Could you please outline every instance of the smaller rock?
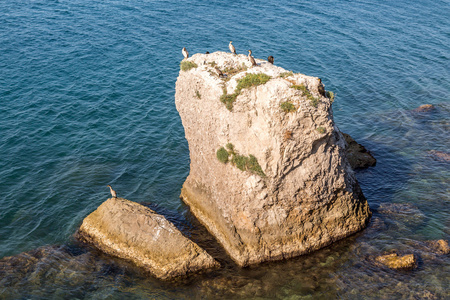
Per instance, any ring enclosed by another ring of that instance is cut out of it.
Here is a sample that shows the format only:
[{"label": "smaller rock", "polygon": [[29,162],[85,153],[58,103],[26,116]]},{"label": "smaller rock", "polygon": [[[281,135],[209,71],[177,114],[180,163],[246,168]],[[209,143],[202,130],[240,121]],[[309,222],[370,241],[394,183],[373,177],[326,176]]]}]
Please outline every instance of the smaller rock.
[{"label": "smaller rock", "polygon": [[442,151],[432,150],[427,153],[435,160],[445,162],[450,162],[450,153],[444,152]]},{"label": "smaller rock", "polygon": [[376,164],[376,160],[370,152],[363,146],[359,144],[349,135],[345,133],[342,133],[347,144],[346,151],[346,155],[348,160],[350,164],[353,169],[360,168],[365,168],[377,165]]},{"label": "smaller rock", "polygon": [[449,254],[450,252],[450,248],[448,243],[446,240],[440,239],[441,240],[428,241],[427,244],[429,247],[435,251],[435,253],[440,254]]},{"label": "smaller rock", "polygon": [[413,112],[429,112],[435,109],[435,106],[431,104],[424,104],[413,110]]},{"label": "smaller rock", "polygon": [[392,269],[412,269],[416,267],[417,266],[417,262],[415,257],[413,254],[403,255],[405,256],[400,256],[399,257],[397,253],[393,253],[391,254],[379,256],[376,259],[376,261]]},{"label": "smaller rock", "polygon": [[92,213],[84,219],[77,236],[81,240],[92,244],[104,252],[130,261],[148,271],[160,279],[169,279],[189,273],[220,266],[210,255],[196,244],[182,235],[180,231],[170,222],[150,209],[140,204],[121,198],[110,198],[102,204]]}]

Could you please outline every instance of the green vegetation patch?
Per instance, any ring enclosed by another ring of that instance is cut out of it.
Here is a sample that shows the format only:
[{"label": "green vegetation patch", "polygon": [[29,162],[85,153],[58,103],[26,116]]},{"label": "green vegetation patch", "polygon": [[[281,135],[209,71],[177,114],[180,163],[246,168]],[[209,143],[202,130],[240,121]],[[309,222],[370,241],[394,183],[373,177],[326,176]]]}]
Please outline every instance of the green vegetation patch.
[{"label": "green vegetation patch", "polygon": [[242,65],[237,67],[238,68],[226,68],[221,72],[227,75],[227,77],[225,77],[225,81],[226,81],[230,80],[233,76],[243,71],[246,71],[247,69],[247,65],[246,67],[245,63],[242,63]]},{"label": "green vegetation patch", "polygon": [[260,73],[256,74],[246,74],[246,76],[238,81],[238,84],[235,92],[241,93],[240,92],[242,89],[260,85],[264,84],[272,78],[268,75],[263,73]]},{"label": "green vegetation patch", "polygon": [[182,71],[187,71],[193,68],[197,68],[199,66],[195,63],[190,61],[184,60],[180,63],[180,67]]},{"label": "green vegetation patch", "polygon": [[287,113],[291,112],[295,112],[296,110],[295,106],[290,102],[289,101],[285,101],[280,104],[280,108],[285,112]]},{"label": "green vegetation patch", "polygon": [[217,150],[216,155],[219,161],[225,164],[228,162],[229,153],[228,152],[224,147],[221,147],[221,148]]},{"label": "green vegetation patch", "polygon": [[247,166],[247,170],[251,171],[250,172],[260,176],[261,177],[266,177],[266,176],[258,162],[255,156],[254,156],[250,154],[246,166]]},{"label": "green vegetation patch", "polygon": [[233,94],[227,94],[226,88],[223,89],[223,94],[220,98],[220,101],[225,104],[227,109],[232,112],[233,104],[237,97],[243,89],[264,84],[272,78],[270,76],[263,73],[259,73],[257,74],[248,74],[243,78],[239,80],[236,88]]},{"label": "green vegetation patch", "polygon": [[321,134],[322,134],[326,133],[326,129],[323,127],[319,127],[315,129],[320,133]]},{"label": "green vegetation patch", "polygon": [[293,75],[293,72],[291,71],[287,72],[284,72],[280,73],[279,77],[282,78],[286,78]]},{"label": "green vegetation patch", "polygon": [[232,143],[228,143],[227,142],[226,147],[230,152],[230,154],[235,154],[234,149],[234,145]]},{"label": "green vegetation patch", "polygon": [[300,84],[302,85],[292,85],[291,88],[302,91],[302,95],[308,97],[306,98],[310,100],[310,104],[314,107],[317,108],[317,107],[319,103],[319,98],[313,96],[311,93],[304,84]]},{"label": "green vegetation patch", "polygon": [[197,98],[200,99],[201,99],[201,95],[199,91],[197,89],[195,92]]},{"label": "green vegetation patch", "polygon": [[326,93],[326,97],[330,99],[332,103],[333,101],[334,103],[335,95],[332,91],[327,91]]},{"label": "green vegetation patch", "polygon": [[228,95],[226,89],[224,89],[224,92],[222,96],[221,94],[220,101],[225,104],[226,108],[230,111],[232,110],[234,101],[235,101],[238,95],[237,93],[229,94]]},{"label": "green vegetation patch", "polygon": [[[229,161],[235,166],[242,171],[247,171],[253,174],[259,175],[261,177],[266,177],[266,176],[258,162],[255,156],[251,155],[247,156],[241,155],[236,152],[233,144],[229,143],[225,146],[227,149],[223,147],[217,150],[216,155],[219,161],[223,163],[227,163]],[[231,160],[230,158],[231,155]]]}]

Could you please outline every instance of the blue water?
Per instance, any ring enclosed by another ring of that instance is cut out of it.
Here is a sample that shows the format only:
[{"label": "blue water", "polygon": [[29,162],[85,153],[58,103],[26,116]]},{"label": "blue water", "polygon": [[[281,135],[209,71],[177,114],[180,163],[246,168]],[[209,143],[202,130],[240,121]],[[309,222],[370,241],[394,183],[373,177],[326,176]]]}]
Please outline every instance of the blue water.
[{"label": "blue water", "polygon": [[[303,299],[318,298],[376,298],[427,297],[427,292],[438,298],[450,297],[450,264],[447,256],[439,256],[432,261],[422,256],[418,269],[404,273],[376,268],[367,257],[395,249],[415,250],[411,244],[434,239],[450,239],[450,170],[448,162],[435,160],[427,152],[431,150],[449,152],[450,141],[450,2],[425,0],[375,1],[267,1],[260,3],[253,1],[195,1],[189,2],[167,1],[7,0],[0,3],[0,259],[46,245],[68,244],[82,220],[110,195],[106,184],[111,184],[121,197],[156,206],[189,235],[194,235],[198,225],[178,198],[181,186],[189,172],[189,152],[182,125],[174,104],[175,83],[184,46],[192,54],[227,50],[230,39],[240,54],[251,48],[256,58],[275,57],[275,64],[295,72],[321,77],[327,90],[335,91],[334,116],[338,127],[371,150],[378,161],[377,166],[356,173],[376,218],[385,225],[379,230],[369,230],[317,253],[285,262],[241,270],[225,259],[224,268],[210,275],[198,276],[174,286],[152,280],[118,261],[115,272],[97,273],[90,279],[70,283],[59,280],[63,275],[40,278],[38,285],[26,272],[15,284],[0,276],[0,298],[120,298],[123,292],[130,298],[152,297],[159,298],[250,298],[255,297]],[[382,206],[391,203],[413,205],[420,215],[409,218],[382,213]],[[410,110],[427,103],[437,106],[433,112],[418,114]]]}]

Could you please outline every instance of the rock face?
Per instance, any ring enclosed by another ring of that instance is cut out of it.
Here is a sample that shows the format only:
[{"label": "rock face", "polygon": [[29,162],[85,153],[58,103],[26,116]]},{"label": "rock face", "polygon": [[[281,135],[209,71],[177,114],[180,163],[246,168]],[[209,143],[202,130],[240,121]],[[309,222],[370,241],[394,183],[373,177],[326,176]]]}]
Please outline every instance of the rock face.
[{"label": "rock face", "polygon": [[219,266],[213,258],[197,245],[182,235],[176,227],[162,216],[139,204],[122,198],[110,198],[101,205],[92,213],[84,219],[78,233],[80,239],[91,243],[101,250],[109,254],[126,259],[147,270],[160,279],[167,279],[193,272]]},{"label": "rock face", "polygon": [[[246,56],[220,52],[205,54],[196,54],[187,60],[193,67],[186,71],[180,71],[176,86],[175,100],[184,128],[190,151],[190,173],[182,188],[181,197],[195,215],[221,243],[233,259],[241,266],[272,260],[287,258],[311,252],[363,229],[371,216],[369,206],[345,157],[345,141],[339,129],[334,125],[330,98],[320,95],[322,88],[319,78],[292,73],[262,60],[256,59],[258,66],[252,67]],[[259,80],[247,75],[260,73],[270,76],[270,80],[257,86]],[[230,100],[229,95],[235,97],[235,101]],[[218,68],[224,76],[219,75]]]},{"label": "rock face", "polygon": [[353,169],[360,168],[365,168],[376,165],[376,160],[370,152],[363,146],[358,143],[348,134],[342,133],[347,144],[346,151],[347,159]]}]

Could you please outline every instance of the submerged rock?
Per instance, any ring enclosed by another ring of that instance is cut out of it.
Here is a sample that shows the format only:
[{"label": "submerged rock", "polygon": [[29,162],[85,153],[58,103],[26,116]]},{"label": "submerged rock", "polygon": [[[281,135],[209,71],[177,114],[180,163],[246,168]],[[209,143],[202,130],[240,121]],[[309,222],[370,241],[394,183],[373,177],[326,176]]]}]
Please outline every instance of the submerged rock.
[{"label": "submerged rock", "polygon": [[[195,215],[221,243],[233,259],[241,266],[266,261],[292,257],[313,251],[352,234],[364,228],[372,214],[345,155],[345,140],[333,121],[331,99],[321,95],[319,89],[321,84],[319,78],[292,73],[262,60],[256,59],[258,66],[252,68],[246,56],[217,52],[206,55],[198,53],[188,59],[193,67],[189,70],[180,72],[176,85],[176,106],[181,117],[190,151],[190,173],[182,188],[181,197]],[[215,68],[219,68],[227,78],[216,76]]]},{"label": "submerged rock", "polygon": [[24,297],[26,289],[34,288],[43,292],[54,289],[55,284],[80,288],[85,289],[89,289],[89,284],[97,278],[105,275],[104,268],[111,263],[96,256],[91,252],[80,248],[75,249],[71,246],[63,245],[48,245],[12,256],[0,259],[0,285],[3,289],[1,295],[9,299],[15,299]]},{"label": "submerged rock", "polygon": [[78,233],[78,238],[94,245],[101,250],[109,254],[128,260],[150,272],[160,279],[166,279],[209,268],[217,267],[218,263],[208,254],[196,244],[184,237],[176,227],[162,216],[157,214],[152,210],[137,203],[121,198],[110,198],[101,205],[92,213],[84,219]]},{"label": "submerged rock", "polygon": [[360,168],[365,168],[377,165],[376,164],[376,160],[373,156],[365,147],[358,143],[349,135],[345,133],[342,133],[344,137],[347,144],[346,151],[347,159],[353,169]]},{"label": "submerged rock", "polygon": [[444,152],[442,151],[432,150],[427,153],[435,160],[445,162],[450,162],[450,153]]},{"label": "submerged rock", "polygon": [[424,104],[413,110],[413,112],[429,112],[435,109],[435,106],[431,104]]},{"label": "submerged rock", "polygon": [[390,216],[391,218],[400,220],[404,223],[408,225],[415,226],[421,225],[425,220],[426,216],[419,208],[412,204],[408,203],[384,203],[379,206],[378,211],[379,213]]},{"label": "submerged rock", "polygon": [[442,239],[440,240],[432,240],[424,241],[410,240],[406,242],[407,246],[411,249],[407,251],[414,253],[416,257],[419,257],[424,264],[437,263],[438,261],[445,260],[444,256],[450,253],[450,249],[448,241]]},{"label": "submerged rock", "polygon": [[440,254],[449,254],[450,252],[450,248],[448,242],[448,241],[441,239],[440,240],[436,240],[430,241],[427,242],[428,247],[429,247],[434,250],[435,253]]},{"label": "submerged rock", "polygon": [[416,267],[417,263],[415,256],[413,254],[403,255],[405,256],[400,256],[399,257],[397,253],[391,253],[393,254],[383,255],[376,258],[376,261],[392,269],[411,269]]}]

